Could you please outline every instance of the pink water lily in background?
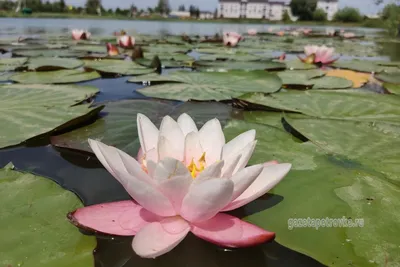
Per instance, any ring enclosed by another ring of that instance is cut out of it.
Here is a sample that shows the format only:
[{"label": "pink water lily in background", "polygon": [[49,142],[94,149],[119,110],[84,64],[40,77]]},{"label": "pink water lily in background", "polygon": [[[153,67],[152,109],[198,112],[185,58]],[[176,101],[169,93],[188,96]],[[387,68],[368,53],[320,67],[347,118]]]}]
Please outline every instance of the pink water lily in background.
[{"label": "pink water lily in background", "polygon": [[248,35],[252,36],[256,36],[257,34],[257,30],[255,29],[249,29],[248,31]]},{"label": "pink water lily in background", "polygon": [[347,39],[354,38],[356,36],[355,33],[351,32],[345,32],[344,34],[343,32],[343,37]]},{"label": "pink water lily in background", "polygon": [[120,35],[117,39],[117,41],[120,47],[127,48],[132,48],[135,44],[135,38],[131,36],[125,35],[121,36]]},{"label": "pink water lily in background", "polygon": [[305,63],[312,64],[321,64],[325,65],[330,64],[334,62],[339,59],[339,57],[335,58],[334,59],[334,55],[335,49],[333,48],[326,47],[325,45],[321,46],[313,45],[309,45],[304,47],[304,49],[305,57],[298,56],[301,61]]},{"label": "pink water lily in background", "polygon": [[90,32],[83,30],[74,29],[73,31],[72,29],[72,36],[74,40],[86,40],[90,38],[91,34]]},{"label": "pink water lily in background", "polygon": [[223,42],[225,46],[235,47],[242,39],[243,41],[243,37],[239,34],[235,32],[224,32],[223,35]]},{"label": "pink water lily in background", "polygon": [[104,233],[123,236],[135,236],[132,243],[133,250],[140,256],[146,258],[155,258],[172,250],[191,232],[198,237],[220,246],[232,248],[254,246],[273,239],[275,234],[222,212],[234,210],[243,206],[263,195],[281,181],[291,168],[291,164],[279,164],[275,161],[246,167],[256,145],[254,129],[241,134],[227,144],[219,121],[215,119],[209,121],[199,130],[190,116],[183,114],[176,121],[167,115],[162,121],[159,129],[144,115],[138,114],[137,119],[138,132],[141,148],[137,160],[122,151],[94,140],[89,140],[89,144],[99,160],[104,166],[124,187],[134,200],[122,201],[91,206],[79,209],[69,214],[69,220],[79,227]]},{"label": "pink water lily in background", "polygon": [[114,45],[110,43],[108,43],[106,44],[107,50],[107,52],[109,56],[115,56],[119,55],[119,51],[117,47]]}]

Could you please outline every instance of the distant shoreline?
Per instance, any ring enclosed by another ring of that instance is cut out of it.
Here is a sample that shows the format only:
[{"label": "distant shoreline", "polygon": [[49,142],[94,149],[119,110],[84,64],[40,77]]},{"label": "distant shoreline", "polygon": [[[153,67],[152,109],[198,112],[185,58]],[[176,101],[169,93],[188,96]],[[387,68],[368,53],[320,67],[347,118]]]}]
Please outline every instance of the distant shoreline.
[{"label": "distant shoreline", "polygon": [[102,16],[90,15],[82,15],[66,13],[34,13],[30,15],[26,15],[12,12],[0,12],[0,18],[47,18],[52,19],[87,19],[110,20],[144,21],[156,21],[179,22],[213,23],[238,24],[269,24],[273,25],[276,24],[295,25],[304,26],[321,26],[344,27],[355,27],[378,28],[383,28],[383,22],[379,20],[369,20],[359,23],[349,23],[326,21],[327,22],[307,21],[286,22],[280,21],[273,21],[257,19],[211,19],[203,20],[191,18],[187,19],[165,18],[157,16],[151,17],[141,17],[131,18],[124,16],[113,15],[111,16],[106,15]]}]

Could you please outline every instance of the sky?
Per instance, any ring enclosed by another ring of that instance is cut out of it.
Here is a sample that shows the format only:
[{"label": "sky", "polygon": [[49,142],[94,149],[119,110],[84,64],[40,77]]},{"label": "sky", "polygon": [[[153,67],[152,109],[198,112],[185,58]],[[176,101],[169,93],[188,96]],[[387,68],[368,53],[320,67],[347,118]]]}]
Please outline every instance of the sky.
[{"label": "sky", "polygon": [[[157,4],[158,0],[102,0],[102,3],[105,8],[114,8],[118,7],[123,8],[128,8],[132,3],[140,8],[153,7]],[[374,14],[378,12],[384,5],[378,7],[374,4],[374,0],[339,0],[339,6],[342,7],[349,6],[359,8],[362,13],[367,14]],[[206,11],[214,11],[218,4],[218,0],[169,0],[172,9],[177,9],[178,5],[185,4],[186,6],[193,5],[199,6],[200,9]],[[67,4],[75,5],[79,6],[84,4],[86,0],[66,0]],[[386,4],[392,0],[385,0]]]}]

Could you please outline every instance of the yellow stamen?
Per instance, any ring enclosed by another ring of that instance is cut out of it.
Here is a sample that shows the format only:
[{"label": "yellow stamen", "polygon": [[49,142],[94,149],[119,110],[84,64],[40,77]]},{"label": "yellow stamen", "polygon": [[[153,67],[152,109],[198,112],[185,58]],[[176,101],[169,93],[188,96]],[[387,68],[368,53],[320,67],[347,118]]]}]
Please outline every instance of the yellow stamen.
[{"label": "yellow stamen", "polygon": [[190,171],[192,178],[196,178],[198,174],[204,170],[205,168],[205,161],[206,163],[205,156],[205,151],[200,158],[197,163],[198,163],[197,166],[194,160],[193,158],[190,164],[189,163],[188,170]]}]

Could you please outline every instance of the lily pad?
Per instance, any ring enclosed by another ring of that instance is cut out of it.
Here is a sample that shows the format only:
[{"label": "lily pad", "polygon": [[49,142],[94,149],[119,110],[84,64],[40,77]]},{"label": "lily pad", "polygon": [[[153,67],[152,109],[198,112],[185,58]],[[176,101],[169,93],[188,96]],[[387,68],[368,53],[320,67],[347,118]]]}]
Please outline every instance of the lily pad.
[{"label": "lily pad", "polygon": [[211,72],[207,73],[185,72],[175,72],[167,77],[170,81],[174,81],[177,83],[172,83],[150,86],[136,90],[146,96],[160,98],[186,101],[190,99],[199,100],[214,100],[218,101],[223,100],[228,100],[234,97],[237,97],[247,92],[255,92],[272,93],[278,91],[281,87],[282,83],[278,76],[262,71],[242,72],[244,71],[234,71],[236,72],[223,73]]},{"label": "lily pad", "polygon": [[212,54],[200,56],[199,60],[206,61],[226,60],[235,61],[258,61],[264,59],[259,56],[251,54],[245,53],[222,53],[220,54]]},{"label": "lily pad", "polygon": [[[276,128],[270,126],[236,121],[230,123],[224,128],[228,140],[241,132],[251,129],[256,129],[258,142],[250,164],[260,163],[274,159],[283,162],[292,162],[292,169],[289,173],[270,193],[269,200],[259,200],[246,206],[245,211],[251,214],[245,219],[266,229],[276,232],[276,241],[285,246],[310,256],[326,265],[345,266],[350,262],[356,266],[395,266],[399,260],[399,250],[397,237],[400,231],[397,211],[400,207],[399,194],[399,187],[386,179],[385,175],[351,160],[340,155],[330,155],[322,150],[323,146],[337,142],[341,142],[342,134],[331,142],[331,137],[335,135],[334,129],[344,129],[348,130],[343,146],[347,146],[352,152],[354,142],[359,142],[363,151],[356,153],[365,155],[369,153],[365,148],[365,141],[369,132],[364,132],[367,128],[360,129],[346,128],[342,125],[338,125],[327,128],[334,121],[319,120],[325,124],[313,125],[312,131],[324,132],[326,137],[320,148],[309,142],[301,143],[288,134]],[[333,222],[317,226],[315,220],[342,219],[361,219],[356,227],[335,227]],[[296,227],[294,220],[311,219],[307,227]],[[342,123],[354,124],[358,123],[349,121]],[[363,134],[355,136],[355,132]],[[298,188],[304,188],[301,193]],[[276,204],[271,208],[271,202]],[[270,208],[262,210],[263,206]]]},{"label": "lily pad", "polygon": [[375,75],[375,78],[384,82],[395,84],[400,84],[400,72],[396,72],[392,73],[380,73]]},{"label": "lily pad", "polygon": [[207,61],[196,61],[194,64],[197,69],[204,71],[212,71],[235,70],[282,70],[286,68],[285,64],[279,62],[267,61],[248,62],[244,61],[217,61],[213,62]]},{"label": "lily pad", "polygon": [[325,74],[324,72],[318,69],[312,69],[310,70],[288,70],[275,73],[281,78],[283,84],[287,86],[285,87],[291,88],[291,86],[301,86],[305,88],[310,88],[314,85],[315,81],[316,80],[310,80],[310,79],[324,76]]},{"label": "lily pad", "polygon": [[361,93],[346,91],[331,91],[311,90],[309,91],[293,91],[276,94],[264,95],[258,93],[242,95],[239,99],[253,104],[262,105],[266,107],[284,111],[299,113],[306,115],[320,118],[341,119],[359,121],[383,121],[400,124],[400,108],[398,104],[398,97],[395,95],[388,95],[369,93]]},{"label": "lily pad", "polygon": [[85,60],[85,69],[96,70],[102,73],[111,73],[125,75],[139,75],[151,73],[155,71],[155,69],[147,68],[134,62],[130,61],[121,60],[107,59],[101,60]]},{"label": "lily pad", "polygon": [[65,267],[70,266],[85,267],[94,265],[93,250],[96,245],[96,238],[82,235],[78,230],[65,219],[67,213],[83,206],[77,196],[71,192],[64,190],[54,182],[46,178],[13,170],[9,165],[5,168],[0,169],[0,198],[1,204],[0,211],[2,215],[0,233],[3,238],[0,247],[0,266],[9,266],[51,267],[56,266]]},{"label": "lily pad", "polygon": [[353,86],[353,82],[347,79],[339,77],[333,77],[325,76],[325,77],[313,79],[312,80],[314,83],[313,89],[345,89],[350,88]]},{"label": "lily pad", "polygon": [[290,70],[307,70],[314,69],[318,68],[316,66],[312,64],[308,64],[304,63],[298,59],[294,59],[296,60],[287,61],[283,62],[286,64],[286,68]]},{"label": "lily pad", "polygon": [[18,144],[30,138],[66,128],[77,124],[97,114],[103,107],[94,108],[90,108],[88,104],[76,105],[79,103],[93,96],[98,92],[97,88],[90,86],[84,86],[70,85],[66,86],[44,85],[24,85],[15,84],[11,85],[0,85],[0,92],[1,96],[0,103],[0,124],[5,126],[0,129],[0,148]]},{"label": "lily pad", "polygon": [[326,72],[326,76],[331,77],[339,77],[347,79],[352,81],[353,85],[352,87],[355,88],[359,88],[361,87],[368,82],[371,76],[371,74],[357,72],[349,70],[344,70],[334,69]]},{"label": "lily pad", "polygon": [[56,146],[81,150],[92,152],[87,142],[88,138],[96,139],[114,146],[127,152],[135,157],[140,146],[138,141],[136,119],[137,113],[141,113],[147,116],[158,126],[164,116],[169,115],[176,119],[182,113],[186,113],[193,117],[198,125],[201,126],[207,121],[215,117],[219,118],[222,124],[231,117],[232,109],[230,106],[218,103],[204,103],[190,102],[177,105],[176,102],[168,101],[142,100],[126,100],[107,103],[104,110],[107,115],[98,120],[94,123],[59,136],[55,136],[51,138],[51,143]]},{"label": "lily pad", "polygon": [[105,45],[79,45],[75,46],[72,46],[71,49],[75,51],[80,51],[94,53],[99,53],[99,54],[103,53],[107,53],[107,49]]},{"label": "lily pad", "polygon": [[29,59],[27,58],[0,58],[0,72],[8,71],[12,71],[19,67],[20,67]]},{"label": "lily pad", "polygon": [[175,45],[151,45],[149,46],[145,46],[144,45],[143,50],[154,54],[173,53],[186,53],[190,51],[191,49],[191,47]]},{"label": "lily pad", "polygon": [[28,67],[28,69],[32,70],[41,71],[50,70],[69,69],[73,69],[81,67],[84,63],[81,60],[64,58],[48,57],[37,57],[35,58],[30,58],[27,63]]},{"label": "lily pad", "polygon": [[354,70],[355,71],[371,73],[374,72],[380,72],[384,70],[384,67],[378,65],[373,62],[367,61],[354,60],[352,61],[339,61],[332,64],[333,67],[337,68]]},{"label": "lily pad", "polygon": [[400,95],[400,86],[399,84],[395,84],[385,83],[384,82],[383,87],[391,93],[393,94]]},{"label": "lily pad", "polygon": [[13,54],[26,57],[81,57],[85,55],[87,53],[84,51],[78,51],[66,49],[35,49],[33,50],[17,50],[13,51]]},{"label": "lily pad", "polygon": [[14,75],[10,77],[10,80],[20,83],[29,84],[60,84],[73,83],[87,81],[97,79],[101,77],[96,71],[88,72],[77,70],[56,70],[58,71],[36,72],[29,72],[19,73]]}]

